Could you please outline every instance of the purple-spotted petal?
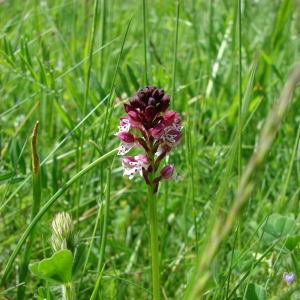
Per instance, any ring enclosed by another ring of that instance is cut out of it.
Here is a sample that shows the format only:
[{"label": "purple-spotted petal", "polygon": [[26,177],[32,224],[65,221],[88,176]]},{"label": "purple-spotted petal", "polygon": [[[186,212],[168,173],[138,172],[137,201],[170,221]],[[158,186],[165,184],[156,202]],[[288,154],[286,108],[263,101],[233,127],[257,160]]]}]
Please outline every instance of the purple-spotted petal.
[{"label": "purple-spotted petal", "polygon": [[139,172],[142,177],[143,175],[143,169],[147,170],[150,164],[150,161],[146,156],[142,155],[138,155],[134,157],[130,156],[126,156],[121,159],[122,163],[123,168],[124,166],[124,171],[123,176],[126,175],[130,176],[129,177],[129,179],[132,179],[133,178],[135,174]]},{"label": "purple-spotted petal", "polygon": [[173,148],[177,147],[180,143],[182,138],[182,134],[177,130],[171,126],[168,126],[164,131],[164,135],[163,133],[162,139],[169,147]]},{"label": "purple-spotted petal", "polygon": [[121,117],[120,120],[120,126],[118,126],[119,130],[116,134],[115,132],[115,134],[117,137],[119,133],[124,132],[128,132],[130,129],[130,123],[128,118],[126,117]]}]

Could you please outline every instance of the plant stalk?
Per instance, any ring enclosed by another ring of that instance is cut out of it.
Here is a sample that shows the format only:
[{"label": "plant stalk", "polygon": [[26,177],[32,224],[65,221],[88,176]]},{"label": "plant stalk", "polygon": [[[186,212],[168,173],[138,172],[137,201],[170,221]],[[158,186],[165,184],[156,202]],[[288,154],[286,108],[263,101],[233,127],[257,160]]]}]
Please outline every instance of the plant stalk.
[{"label": "plant stalk", "polygon": [[151,262],[152,268],[152,274],[153,296],[154,300],[160,300],[160,281],[159,260],[158,237],[158,233],[157,210],[157,203],[156,194],[154,191],[155,186],[153,182],[155,176],[154,167],[154,155],[151,148],[149,152],[149,157],[152,162],[152,172],[149,172],[149,180],[151,183],[151,185],[148,185],[148,213],[149,217],[150,237],[151,256],[152,264]]},{"label": "plant stalk", "polygon": [[69,284],[62,285],[63,295],[63,300],[71,300],[75,299],[74,290],[72,283],[67,283]]},{"label": "plant stalk", "polygon": [[148,211],[149,215],[150,237],[151,250],[152,268],[152,273],[153,295],[153,299],[155,300],[159,300],[160,296],[160,283],[159,260],[158,239],[158,235],[157,212],[157,203],[156,194],[153,194],[153,186],[148,186]]}]

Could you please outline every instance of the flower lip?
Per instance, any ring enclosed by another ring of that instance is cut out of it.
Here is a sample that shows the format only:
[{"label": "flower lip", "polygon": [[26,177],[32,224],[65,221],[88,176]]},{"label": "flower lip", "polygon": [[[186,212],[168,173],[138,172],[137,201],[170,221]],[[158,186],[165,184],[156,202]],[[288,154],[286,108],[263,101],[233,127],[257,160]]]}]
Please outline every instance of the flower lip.
[{"label": "flower lip", "polygon": [[125,156],[121,159],[122,163],[123,168],[124,166],[124,171],[123,176],[125,175],[129,175],[129,179],[131,179],[133,178],[135,174],[139,172],[142,177],[143,175],[143,169],[146,170],[147,170],[151,163],[147,156],[141,155],[139,155],[134,157],[130,156]]},{"label": "flower lip", "polygon": [[113,135],[119,136],[117,135],[122,132],[127,132],[129,131],[131,126],[130,125],[130,121],[129,123],[128,117],[121,117],[120,120],[120,126],[118,126],[119,130],[118,132]]}]

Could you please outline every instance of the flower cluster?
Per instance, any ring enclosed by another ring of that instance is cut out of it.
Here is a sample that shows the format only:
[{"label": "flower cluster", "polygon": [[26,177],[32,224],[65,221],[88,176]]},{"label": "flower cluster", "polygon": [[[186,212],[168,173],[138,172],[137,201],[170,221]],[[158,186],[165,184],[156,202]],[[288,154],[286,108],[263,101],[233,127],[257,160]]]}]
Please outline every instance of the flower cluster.
[{"label": "flower cluster", "polygon": [[56,215],[51,224],[52,233],[51,240],[51,244],[55,252],[56,252],[63,249],[68,249],[74,252],[75,248],[79,241],[79,237],[78,235],[74,233],[74,227],[71,216],[68,213],[62,212]]},{"label": "flower cluster", "polygon": [[[148,173],[154,173],[158,170],[161,160],[181,143],[182,135],[181,117],[175,110],[166,111],[170,103],[170,96],[165,94],[163,89],[158,89],[154,86],[147,86],[143,89],[139,89],[135,97],[129,98],[129,104],[124,104],[125,111],[128,115],[120,118],[120,123],[119,130],[115,135],[119,137],[122,143],[119,148],[118,155],[125,155],[131,148],[136,147],[143,148],[144,153],[137,156],[125,156],[121,159],[124,170],[124,175],[129,175],[130,180],[137,173],[144,177],[147,184],[155,184],[157,191],[158,182],[163,179],[168,180],[177,180],[178,178],[175,168],[173,164],[165,166],[161,171],[159,176],[151,181]],[[134,134],[130,133],[130,129],[141,134],[141,137]],[[155,160],[155,154],[157,157]]]}]

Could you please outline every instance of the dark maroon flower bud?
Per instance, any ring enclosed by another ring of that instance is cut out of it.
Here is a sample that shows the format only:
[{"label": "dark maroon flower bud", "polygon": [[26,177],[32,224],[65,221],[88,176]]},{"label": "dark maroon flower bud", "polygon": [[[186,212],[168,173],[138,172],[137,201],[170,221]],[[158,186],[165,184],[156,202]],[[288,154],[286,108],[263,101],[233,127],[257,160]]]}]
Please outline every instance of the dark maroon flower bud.
[{"label": "dark maroon flower bud", "polygon": [[137,93],[137,97],[144,103],[147,104],[148,97],[147,96],[146,91],[145,91],[140,88],[139,89]]},{"label": "dark maroon flower bud", "polygon": [[161,101],[164,95],[164,90],[163,89],[159,89],[158,92],[158,96],[157,97],[159,101]]},{"label": "dark maroon flower bud", "polygon": [[147,106],[146,111],[145,109],[145,114],[146,120],[151,122],[154,119],[155,115],[155,107],[153,106]]},{"label": "dark maroon flower bud", "polygon": [[171,165],[166,165],[160,172],[161,175],[163,179],[168,181],[172,180],[176,180],[177,181],[179,177],[177,174],[176,170],[173,164],[169,164]]},{"label": "dark maroon flower bud", "polygon": [[155,87],[155,91],[154,89],[151,95],[153,99],[154,97],[155,99],[158,98],[159,94],[159,92]]},{"label": "dark maroon flower bud", "polygon": [[168,107],[170,103],[170,95],[164,95],[164,96],[161,101],[162,105],[162,112],[165,112]]},{"label": "dark maroon flower bud", "polygon": [[156,105],[156,100],[153,98],[149,98],[148,103],[148,105],[153,106],[155,107]]},{"label": "dark maroon flower bud", "polygon": [[129,98],[130,105],[135,108],[138,108],[141,104],[140,105],[140,100],[136,95],[135,97]]}]

